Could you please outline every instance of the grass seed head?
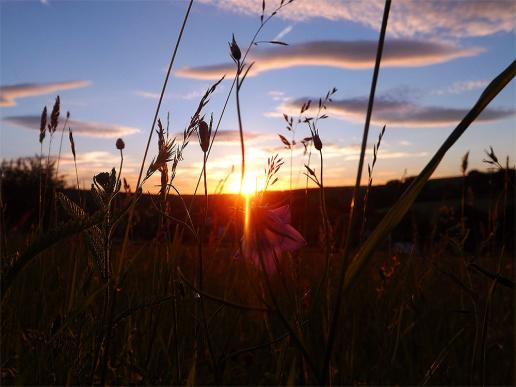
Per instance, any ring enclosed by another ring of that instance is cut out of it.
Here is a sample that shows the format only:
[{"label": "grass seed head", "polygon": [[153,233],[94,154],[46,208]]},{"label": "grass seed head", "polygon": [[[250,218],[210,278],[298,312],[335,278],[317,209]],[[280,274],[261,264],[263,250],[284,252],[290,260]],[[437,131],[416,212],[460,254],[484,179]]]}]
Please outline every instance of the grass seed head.
[{"label": "grass seed head", "polygon": [[39,142],[42,143],[45,137],[47,122],[48,118],[47,111],[47,107],[45,106],[42,112],[41,116],[40,125],[40,129]]},{"label": "grass seed head", "polygon": [[231,43],[229,43],[230,51],[231,56],[235,62],[239,62],[241,58],[241,51],[235,39],[235,38],[234,34],[233,34]]},{"label": "grass seed head", "polygon": [[462,159],[461,170],[464,176],[468,168],[468,165],[469,151],[465,153]]},{"label": "grass seed head", "polygon": [[322,149],[323,145],[321,140],[318,134],[316,132],[313,137],[313,143],[315,148],[319,151]]},{"label": "grass seed head", "polygon": [[76,156],[75,145],[73,135],[71,130],[69,127],[69,139],[71,147],[72,155],[73,153],[74,160],[76,160]]},{"label": "grass seed head", "polygon": [[58,125],[60,112],[60,98],[61,97],[57,96],[51,113],[50,120],[50,128],[52,134],[56,131]]},{"label": "grass seed head", "polygon": [[199,123],[199,140],[202,151],[205,153],[208,151],[210,143],[211,131],[211,129],[207,123],[202,118]]}]

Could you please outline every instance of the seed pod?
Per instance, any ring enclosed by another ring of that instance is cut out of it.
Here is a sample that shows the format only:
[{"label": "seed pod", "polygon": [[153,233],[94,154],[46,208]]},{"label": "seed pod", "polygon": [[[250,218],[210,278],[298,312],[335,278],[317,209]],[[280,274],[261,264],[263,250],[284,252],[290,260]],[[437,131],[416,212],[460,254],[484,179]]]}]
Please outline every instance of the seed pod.
[{"label": "seed pod", "polygon": [[322,149],[323,145],[320,138],[318,134],[316,134],[313,136],[313,140],[314,146],[315,148],[320,151]]},{"label": "seed pod", "polygon": [[199,123],[199,140],[201,148],[205,154],[208,151],[210,143],[211,132],[211,128],[208,125],[203,119]]},{"label": "seed pod", "polygon": [[123,138],[118,138],[116,142],[116,148],[119,150],[123,150],[125,148],[125,144],[123,140],[121,139]]},{"label": "seed pod", "polygon": [[232,42],[229,44],[230,48],[231,57],[236,61],[240,61],[241,57],[241,51],[235,39],[234,34],[233,34],[232,38]]}]

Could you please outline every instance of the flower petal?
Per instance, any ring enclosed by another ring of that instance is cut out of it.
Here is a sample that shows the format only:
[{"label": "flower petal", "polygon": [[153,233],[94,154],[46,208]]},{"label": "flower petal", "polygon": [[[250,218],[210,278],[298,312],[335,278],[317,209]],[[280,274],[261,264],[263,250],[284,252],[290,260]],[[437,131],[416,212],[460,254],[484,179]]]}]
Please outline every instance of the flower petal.
[{"label": "flower petal", "polygon": [[291,213],[289,205],[285,205],[274,209],[268,210],[269,215],[272,213],[274,217],[276,217],[277,221],[284,224],[290,224],[291,222]]}]

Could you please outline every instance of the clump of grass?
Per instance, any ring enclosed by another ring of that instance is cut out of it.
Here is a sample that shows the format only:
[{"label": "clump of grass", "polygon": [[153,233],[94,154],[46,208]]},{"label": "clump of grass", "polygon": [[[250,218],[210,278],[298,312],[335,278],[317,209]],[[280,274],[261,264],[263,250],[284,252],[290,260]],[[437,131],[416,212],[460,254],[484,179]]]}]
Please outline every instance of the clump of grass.
[{"label": "clump of grass", "polygon": [[384,125],[379,134],[377,142],[373,145],[373,158],[371,164],[368,164],[368,184],[366,190],[364,194],[363,203],[363,211],[361,231],[360,235],[363,236],[365,229],[367,221],[367,207],[369,196],[373,181],[373,174],[375,165],[376,165],[378,153],[385,130],[386,126]]}]

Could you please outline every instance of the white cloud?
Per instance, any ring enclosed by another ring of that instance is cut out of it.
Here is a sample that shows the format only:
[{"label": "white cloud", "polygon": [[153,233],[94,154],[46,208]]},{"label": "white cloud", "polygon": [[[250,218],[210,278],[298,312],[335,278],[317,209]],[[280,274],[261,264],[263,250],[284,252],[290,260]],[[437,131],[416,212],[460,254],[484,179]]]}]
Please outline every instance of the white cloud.
[{"label": "white cloud", "polygon": [[144,98],[147,99],[159,99],[160,95],[159,93],[150,92],[142,90],[137,90],[133,92],[133,94]]},{"label": "white cloud", "polygon": [[[262,72],[299,66],[325,66],[350,69],[364,69],[373,67],[377,46],[377,41],[315,41],[259,50],[251,54],[248,62],[255,62],[249,73],[249,77]],[[462,48],[452,44],[426,41],[410,40],[391,40],[386,42],[382,62],[382,67],[417,67],[446,62],[457,58],[474,56],[484,51],[482,47],[470,47]],[[189,68],[184,68],[177,71],[178,76],[200,79],[219,79],[222,75],[234,72],[234,63],[228,63]]]},{"label": "white cloud", "polygon": [[290,97],[286,96],[285,92],[274,90],[271,91],[269,91],[268,94],[272,99],[272,100],[277,101],[285,102],[291,99]]},{"label": "white cloud", "polygon": [[[516,2],[509,0],[483,0],[451,1],[433,0],[429,1],[415,0],[397,0],[392,3],[388,25],[388,33],[395,37],[436,36],[455,38],[485,36],[500,32],[512,32],[515,27],[514,16],[516,12]],[[322,18],[335,21],[344,20],[358,23],[377,30],[380,28],[384,4],[383,0],[352,1],[340,0],[296,0],[293,4],[289,5],[278,13],[278,17],[288,20],[301,21],[316,18]],[[210,4],[230,12],[236,12],[251,15],[261,15],[261,0],[203,0],[204,3]]]},{"label": "white cloud", "polygon": [[4,86],[0,86],[0,107],[15,106],[16,104],[16,99],[41,95],[52,93],[58,91],[86,87],[92,83],[86,80],[75,80],[77,81],[58,82],[39,84],[35,83],[19,84]]},{"label": "white cloud", "polygon": [[293,27],[293,25],[289,25],[286,27],[277,34],[272,40],[275,41],[279,41],[289,33],[292,31]]},{"label": "white cloud", "polygon": [[463,92],[469,91],[486,87],[489,82],[485,80],[470,80],[468,81],[459,81],[454,83],[450,86],[445,88],[435,90],[431,93],[437,95],[454,94],[459,94]]},{"label": "white cloud", "polygon": [[[113,138],[130,135],[139,132],[139,129],[127,126],[115,124],[103,123],[88,121],[81,121],[73,119],[70,119],[67,126],[71,128],[74,135],[81,136],[108,138]],[[3,118],[2,121],[7,124],[14,126],[28,129],[39,130],[40,124],[40,116],[12,116]]]}]

